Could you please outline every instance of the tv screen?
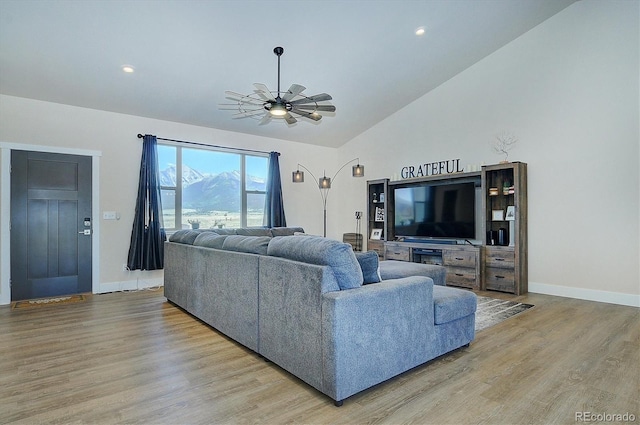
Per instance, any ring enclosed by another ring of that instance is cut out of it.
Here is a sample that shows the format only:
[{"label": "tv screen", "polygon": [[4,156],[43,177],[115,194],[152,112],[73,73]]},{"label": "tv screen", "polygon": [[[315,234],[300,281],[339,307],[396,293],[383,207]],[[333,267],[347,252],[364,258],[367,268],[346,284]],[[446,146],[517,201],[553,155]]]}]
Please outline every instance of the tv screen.
[{"label": "tv screen", "polygon": [[475,185],[473,182],[445,184],[428,184],[394,188],[394,233],[396,237],[414,237],[464,239],[473,239],[475,235]]}]

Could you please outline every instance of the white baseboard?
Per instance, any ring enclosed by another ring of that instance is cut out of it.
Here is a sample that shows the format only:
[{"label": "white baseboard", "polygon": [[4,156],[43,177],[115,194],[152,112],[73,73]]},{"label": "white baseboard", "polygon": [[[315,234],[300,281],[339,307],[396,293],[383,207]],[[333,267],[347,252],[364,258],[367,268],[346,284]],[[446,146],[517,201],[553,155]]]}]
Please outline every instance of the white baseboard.
[{"label": "white baseboard", "polygon": [[112,282],[100,283],[98,293],[104,293],[126,291],[132,291],[159,287],[163,286],[163,278],[157,278],[153,279],[138,279],[116,282]]},{"label": "white baseboard", "polygon": [[528,285],[529,292],[550,295],[594,301],[622,305],[636,307],[640,307],[640,295],[636,294],[629,294],[597,290],[560,286],[541,283],[529,282]]}]

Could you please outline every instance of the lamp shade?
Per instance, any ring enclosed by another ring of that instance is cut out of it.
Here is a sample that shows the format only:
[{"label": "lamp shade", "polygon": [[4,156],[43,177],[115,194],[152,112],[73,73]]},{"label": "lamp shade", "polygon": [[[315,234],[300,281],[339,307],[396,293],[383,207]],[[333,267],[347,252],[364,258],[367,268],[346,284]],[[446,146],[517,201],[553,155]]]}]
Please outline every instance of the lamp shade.
[{"label": "lamp shade", "polygon": [[297,183],[305,182],[304,181],[304,172],[298,170],[293,172],[292,173],[292,182]]},{"label": "lamp shade", "polygon": [[359,164],[353,166],[352,169],[352,176],[355,177],[363,177],[364,175],[364,166]]},{"label": "lamp shade", "polygon": [[331,187],[331,179],[325,176],[319,179],[319,188],[322,189],[330,189]]}]

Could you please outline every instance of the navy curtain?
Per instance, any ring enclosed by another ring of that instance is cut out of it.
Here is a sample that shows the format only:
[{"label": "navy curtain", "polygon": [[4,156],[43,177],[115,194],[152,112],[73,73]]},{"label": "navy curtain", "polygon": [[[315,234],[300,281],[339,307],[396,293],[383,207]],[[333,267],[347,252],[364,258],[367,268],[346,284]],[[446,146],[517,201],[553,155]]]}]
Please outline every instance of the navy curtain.
[{"label": "navy curtain", "polygon": [[166,234],[162,224],[162,212],[156,137],[151,135],[145,135],[143,139],[143,145],[138,193],[127,265],[130,270],[154,270],[163,268],[164,252],[164,242],[166,238]]},{"label": "navy curtain", "polygon": [[279,162],[278,156],[281,154],[277,152],[270,152],[269,161],[269,167],[267,181],[265,205],[264,226],[269,227],[286,227],[286,222],[283,201],[281,181]]}]

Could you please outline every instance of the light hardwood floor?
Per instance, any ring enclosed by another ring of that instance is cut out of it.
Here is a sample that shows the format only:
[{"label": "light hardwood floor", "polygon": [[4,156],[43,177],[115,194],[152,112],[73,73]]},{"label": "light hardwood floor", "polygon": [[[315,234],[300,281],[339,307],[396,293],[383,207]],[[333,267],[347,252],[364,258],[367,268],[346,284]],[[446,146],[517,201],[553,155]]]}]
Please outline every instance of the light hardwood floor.
[{"label": "light hardwood floor", "polygon": [[38,423],[277,424],[292,423],[469,424],[576,423],[576,411],[597,414],[633,414],[639,423],[640,309],[629,307],[533,294],[517,297],[493,292],[482,294],[536,304],[532,309],[478,333],[470,347],[456,351],[348,399],[337,409],[330,399],[249,350],[223,336],[167,302],[160,290],[90,296],[87,302],[49,307],[11,310],[10,306],[0,306],[0,423]]}]

